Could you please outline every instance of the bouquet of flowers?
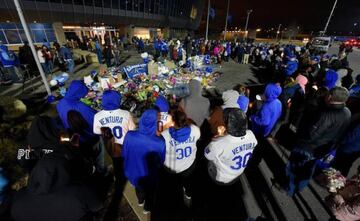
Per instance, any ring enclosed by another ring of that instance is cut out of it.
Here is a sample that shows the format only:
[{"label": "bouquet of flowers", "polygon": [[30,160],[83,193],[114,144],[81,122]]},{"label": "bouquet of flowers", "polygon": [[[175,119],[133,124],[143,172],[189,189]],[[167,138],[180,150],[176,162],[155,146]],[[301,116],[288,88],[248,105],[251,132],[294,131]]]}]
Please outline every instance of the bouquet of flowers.
[{"label": "bouquet of flowers", "polygon": [[340,189],[344,187],[346,183],[346,178],[338,171],[333,168],[330,168],[322,171],[325,177],[325,183],[324,183],[329,192],[334,193],[335,193]]}]

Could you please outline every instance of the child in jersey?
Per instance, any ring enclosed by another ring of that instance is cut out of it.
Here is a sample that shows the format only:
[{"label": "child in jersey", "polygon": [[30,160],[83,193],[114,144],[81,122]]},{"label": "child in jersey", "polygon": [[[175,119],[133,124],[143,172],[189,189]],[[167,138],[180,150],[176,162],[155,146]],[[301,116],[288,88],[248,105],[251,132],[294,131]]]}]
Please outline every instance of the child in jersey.
[{"label": "child in jersey", "polygon": [[[123,186],[126,180],[124,176],[123,167],[123,160],[121,157],[121,150],[124,140],[126,133],[130,130],[135,130],[135,125],[133,119],[130,112],[125,110],[120,109],[121,99],[121,95],[118,91],[108,90],[103,93],[102,102],[102,106],[103,110],[95,114],[94,119],[93,128],[94,134],[103,134],[103,140],[108,151],[110,156],[112,157],[114,172],[116,179],[116,190],[121,194]],[[109,130],[108,134],[113,136],[104,136],[105,129]]]},{"label": "child in jersey", "polygon": [[165,160],[164,165],[169,173],[178,174],[181,178],[185,192],[185,196],[187,199],[191,199],[191,188],[190,177],[195,167],[195,162],[197,148],[196,144],[200,136],[200,129],[189,121],[186,115],[183,111],[177,109],[170,111],[174,124],[174,126],[166,130],[161,133],[165,140],[166,148]]},{"label": "child in jersey", "polygon": [[224,111],[224,119],[226,130],[226,135],[222,137],[219,137],[212,141],[205,150],[205,157],[209,160],[208,167],[208,171],[211,178],[217,183],[223,185],[229,185],[235,182],[243,172],[247,165],[247,164],[251,157],[255,147],[257,144],[257,140],[251,130],[247,130],[247,121],[245,113],[238,108],[226,108]]}]

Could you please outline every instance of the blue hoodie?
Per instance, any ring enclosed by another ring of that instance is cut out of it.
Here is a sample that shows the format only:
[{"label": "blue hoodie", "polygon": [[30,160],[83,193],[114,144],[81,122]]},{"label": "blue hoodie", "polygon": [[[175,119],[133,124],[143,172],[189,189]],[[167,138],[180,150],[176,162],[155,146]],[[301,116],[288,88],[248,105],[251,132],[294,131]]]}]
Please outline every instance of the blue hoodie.
[{"label": "blue hoodie", "polygon": [[160,96],[156,99],[155,103],[155,107],[156,105],[160,110],[160,112],[168,112],[169,110],[169,104],[167,100],[164,96]]},{"label": "blue hoodie", "polygon": [[282,105],[278,97],[282,91],[281,87],[275,84],[268,84],[265,89],[264,95],[266,99],[261,108],[256,114],[251,116],[251,119],[253,123],[252,127],[255,134],[265,137],[269,135],[274,126],[281,115],[282,111]]},{"label": "blue hoodie", "polygon": [[330,90],[336,86],[336,83],[338,79],[338,73],[333,70],[329,69],[327,72],[326,70],[324,85],[326,87]]},{"label": "blue hoodie", "polygon": [[103,93],[102,100],[102,106],[103,110],[112,111],[110,110],[115,110],[120,108],[122,96],[121,95],[118,91],[111,90],[107,90]]},{"label": "blue hoodie", "polygon": [[93,133],[93,122],[96,111],[79,100],[84,97],[85,97],[88,92],[88,89],[82,81],[78,80],[71,81],[71,83],[65,96],[57,105],[57,111],[60,117],[65,128],[68,129],[69,127],[68,122],[67,115],[70,110],[74,110],[79,112],[88,124],[88,129],[85,131],[87,135],[91,136],[95,136]]},{"label": "blue hoodie", "polygon": [[10,67],[18,65],[18,60],[15,54],[9,51],[7,46],[5,45],[0,45],[0,61],[4,67]]},{"label": "blue hoodie", "polygon": [[298,62],[295,60],[289,60],[286,64],[285,72],[286,76],[290,76],[297,71],[298,67]]},{"label": "blue hoodie", "polygon": [[240,95],[238,98],[237,102],[239,105],[240,109],[246,113],[248,109],[249,102],[249,98],[248,97],[244,95]]},{"label": "blue hoodie", "polygon": [[139,129],[135,131],[130,131],[126,134],[123,145],[122,154],[124,161],[124,166],[125,176],[127,177],[131,184],[138,188],[139,185],[139,179],[144,178],[148,179],[149,182],[156,182],[157,166],[162,165],[165,159],[165,142],[163,138],[156,135],[158,119],[158,112],[153,109],[149,109],[144,112],[141,117],[139,123]]},{"label": "blue hoodie", "polygon": [[169,132],[172,138],[179,142],[183,142],[187,140],[189,137],[191,133],[191,128],[189,125],[188,127],[184,127],[179,129],[175,129],[174,127],[169,128]]}]

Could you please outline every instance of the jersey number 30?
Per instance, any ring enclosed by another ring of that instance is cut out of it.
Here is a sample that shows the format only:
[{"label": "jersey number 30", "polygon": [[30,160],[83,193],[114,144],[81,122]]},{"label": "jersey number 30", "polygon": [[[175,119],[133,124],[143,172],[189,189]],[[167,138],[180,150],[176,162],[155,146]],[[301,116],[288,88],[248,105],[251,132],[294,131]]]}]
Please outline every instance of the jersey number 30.
[{"label": "jersey number 30", "polygon": [[121,139],[122,135],[122,128],[119,126],[115,126],[117,127],[114,127],[112,132],[114,137],[118,139]]},{"label": "jersey number 30", "polygon": [[230,169],[236,170],[240,170],[238,169],[244,168],[246,167],[248,162],[252,155],[252,153],[251,152],[247,153],[244,157],[240,156],[237,156],[232,159],[232,161],[235,161],[235,165],[233,166],[229,166],[232,168]]},{"label": "jersey number 30", "polygon": [[183,149],[179,148],[180,149],[176,149],[176,155],[177,153],[176,159],[180,160],[184,158],[186,158],[190,156],[192,152],[192,148],[189,146]]}]

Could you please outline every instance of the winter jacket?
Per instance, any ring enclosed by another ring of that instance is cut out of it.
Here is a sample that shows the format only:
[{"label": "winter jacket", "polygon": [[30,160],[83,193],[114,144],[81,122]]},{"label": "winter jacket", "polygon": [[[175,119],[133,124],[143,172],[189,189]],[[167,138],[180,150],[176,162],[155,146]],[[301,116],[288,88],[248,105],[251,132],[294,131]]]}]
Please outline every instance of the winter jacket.
[{"label": "winter jacket", "polygon": [[74,167],[66,157],[52,153],[45,156],[37,163],[30,175],[27,187],[15,194],[13,204],[11,211],[12,218],[16,221],[26,221],[30,220],[45,221],[62,221],[66,220],[68,221],[91,220],[91,213],[95,212],[101,208],[101,203],[98,199],[94,191],[77,181],[76,184],[72,173]]},{"label": "winter jacket", "polygon": [[358,119],[354,124],[355,125],[350,126],[350,128],[343,139],[340,145],[339,151],[343,152],[347,154],[355,153],[356,152],[360,152],[360,123]]},{"label": "winter jacket", "polygon": [[252,124],[252,128],[255,134],[261,136],[265,137],[269,135],[272,129],[281,115],[282,111],[282,104],[278,98],[282,91],[281,87],[275,84],[268,84],[265,89],[264,96],[265,94],[265,101],[260,110],[256,114],[251,116]]},{"label": "winter jacket", "polygon": [[289,60],[286,64],[285,72],[286,76],[290,76],[296,72],[298,68],[298,62],[295,60]]},{"label": "winter jacket", "polygon": [[71,83],[65,96],[57,105],[57,111],[62,122],[66,130],[69,128],[68,117],[68,113],[71,109],[79,112],[88,124],[88,127],[85,132],[87,136],[94,137],[93,130],[93,122],[96,111],[79,100],[88,94],[88,89],[82,81],[78,80],[71,81]]},{"label": "winter jacket", "polygon": [[319,113],[314,120],[315,121],[308,124],[304,124],[304,126],[298,130],[299,139],[298,144],[301,147],[313,152],[316,157],[321,157],[329,152],[330,148],[332,148],[335,143],[337,143],[346,130],[350,123],[351,117],[351,113],[347,107],[343,104],[329,104],[326,108]]},{"label": "winter jacket", "polygon": [[64,46],[62,46],[59,51],[59,53],[60,57],[61,57],[66,60],[73,59],[73,57],[70,50],[66,47]]},{"label": "winter jacket", "polygon": [[163,164],[165,157],[165,142],[163,138],[156,135],[157,130],[158,116],[158,111],[151,109],[144,112],[141,117],[139,123],[139,129],[135,131],[130,131],[126,134],[123,145],[122,155],[124,159],[124,167],[125,175],[133,186],[137,187],[139,184],[139,180],[144,179],[148,179],[152,181],[156,180],[157,172],[158,167]]},{"label": "winter jacket", "polygon": [[6,45],[0,45],[0,62],[4,67],[8,67],[17,66],[19,63],[19,61],[14,53],[9,51]]}]

